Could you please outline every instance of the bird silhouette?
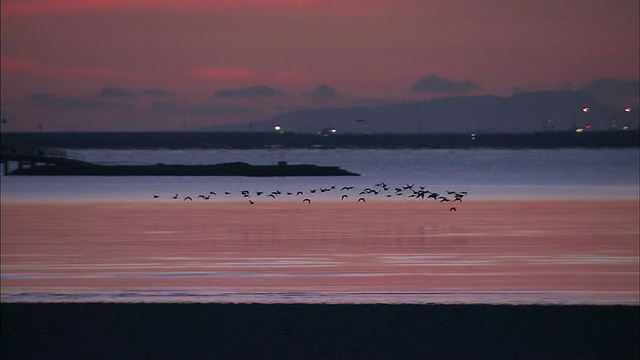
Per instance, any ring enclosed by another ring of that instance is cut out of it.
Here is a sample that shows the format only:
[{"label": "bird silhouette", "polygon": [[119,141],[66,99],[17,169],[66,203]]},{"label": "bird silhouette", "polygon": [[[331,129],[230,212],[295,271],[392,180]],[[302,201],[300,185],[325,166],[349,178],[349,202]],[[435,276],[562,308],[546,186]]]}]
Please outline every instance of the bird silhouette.
[{"label": "bird silhouette", "polygon": [[173,199],[177,199],[179,194],[177,192],[176,195],[171,198]]},{"label": "bird silhouette", "polygon": [[312,201],[308,198],[304,198],[302,202],[306,202],[310,204],[311,202]]},{"label": "bird silhouette", "polygon": [[456,207],[452,207],[448,210],[451,211],[457,211]]},{"label": "bird silhouette", "polygon": [[360,201],[365,202],[367,201],[362,197],[359,197],[361,198],[358,198],[357,202],[362,202]]},{"label": "bird silhouette", "polygon": [[347,194],[343,194],[341,198],[341,200],[343,200],[349,196]]},{"label": "bird silhouette", "polygon": [[254,204],[254,201],[253,201],[249,199],[249,201],[248,199],[249,204]]},{"label": "bird silhouette", "polygon": [[159,195],[155,194],[154,193],[153,198],[159,198]]},{"label": "bird silhouette", "polygon": [[189,196],[188,196],[184,198],[184,201],[188,201],[186,200],[191,201],[194,200]]}]

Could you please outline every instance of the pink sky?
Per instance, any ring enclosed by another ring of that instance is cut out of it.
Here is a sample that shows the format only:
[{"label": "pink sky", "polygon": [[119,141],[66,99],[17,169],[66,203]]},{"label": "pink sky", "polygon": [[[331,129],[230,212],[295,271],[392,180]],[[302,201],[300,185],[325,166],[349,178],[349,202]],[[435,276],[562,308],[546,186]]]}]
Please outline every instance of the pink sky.
[{"label": "pink sky", "polygon": [[[358,103],[405,102],[453,95],[444,90],[414,91],[411,87],[423,77],[433,75],[453,84],[472,83],[463,95],[509,95],[515,90],[553,90],[570,87],[576,89],[597,79],[638,81],[638,0],[541,0],[526,2],[506,0],[473,1],[367,0],[230,1],[178,0],[139,1],[111,0],[3,0],[1,5],[2,117],[8,120],[2,127],[8,131],[36,130],[40,123],[44,130],[145,130],[196,129],[220,124],[263,119],[276,114],[302,108],[352,105]],[[225,91],[232,96],[214,95]]]}]

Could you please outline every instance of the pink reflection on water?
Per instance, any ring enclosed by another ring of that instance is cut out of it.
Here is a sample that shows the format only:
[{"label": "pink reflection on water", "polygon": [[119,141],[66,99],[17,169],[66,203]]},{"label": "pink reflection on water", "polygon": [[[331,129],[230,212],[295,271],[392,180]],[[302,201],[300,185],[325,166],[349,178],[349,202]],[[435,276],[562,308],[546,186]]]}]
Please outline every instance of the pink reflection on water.
[{"label": "pink reflection on water", "polygon": [[458,205],[458,212],[450,212],[437,203],[408,201],[349,203],[327,201],[310,204],[283,202],[249,204],[232,202],[218,203],[92,203],[2,204],[2,301],[295,302],[366,303],[533,303],[638,304],[638,209],[636,201],[471,201]]}]

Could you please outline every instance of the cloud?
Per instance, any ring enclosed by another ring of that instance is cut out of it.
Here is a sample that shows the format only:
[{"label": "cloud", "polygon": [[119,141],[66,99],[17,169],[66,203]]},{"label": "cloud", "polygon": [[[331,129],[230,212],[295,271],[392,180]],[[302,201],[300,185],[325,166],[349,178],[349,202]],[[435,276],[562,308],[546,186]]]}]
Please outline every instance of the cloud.
[{"label": "cloud", "polygon": [[281,97],[289,95],[284,91],[282,90],[261,85],[255,85],[257,86],[246,87],[238,89],[225,89],[217,92],[212,96],[219,98],[245,98],[268,97]]},{"label": "cloud", "polygon": [[27,99],[34,104],[51,108],[67,110],[100,110],[120,108],[130,107],[124,104],[112,104],[103,102],[98,100],[79,97],[59,97],[53,94],[47,93],[33,93],[28,96]]},{"label": "cloud", "polygon": [[144,95],[155,96],[167,96],[174,95],[174,93],[170,91],[162,89],[144,89],[140,92]]},{"label": "cloud", "polygon": [[470,81],[457,82],[432,74],[422,78],[412,85],[412,90],[415,92],[426,92],[446,94],[459,94],[471,91],[477,88],[476,84]]},{"label": "cloud", "polygon": [[639,81],[630,81],[611,79],[598,79],[585,84],[581,88],[581,90],[593,95],[611,97],[616,97],[622,99],[638,99],[640,91]]},{"label": "cloud", "polygon": [[316,98],[329,99],[336,99],[340,97],[339,93],[332,87],[326,84],[320,84],[313,89],[309,92],[303,94],[303,96]]},{"label": "cloud", "polygon": [[172,102],[163,101],[152,102],[151,109],[152,112],[167,114],[190,115],[219,115],[238,114],[251,113],[255,112],[255,109],[249,107],[209,104],[204,104],[188,106],[184,106],[178,105]]},{"label": "cloud", "polygon": [[113,86],[109,86],[111,87],[104,87],[100,92],[96,94],[97,97],[112,98],[132,98],[136,96],[136,94],[132,92],[127,91],[121,88]]},{"label": "cloud", "polygon": [[369,106],[378,106],[387,105],[395,103],[396,102],[387,99],[375,98],[364,98],[360,99],[356,99],[350,103],[354,105]]}]

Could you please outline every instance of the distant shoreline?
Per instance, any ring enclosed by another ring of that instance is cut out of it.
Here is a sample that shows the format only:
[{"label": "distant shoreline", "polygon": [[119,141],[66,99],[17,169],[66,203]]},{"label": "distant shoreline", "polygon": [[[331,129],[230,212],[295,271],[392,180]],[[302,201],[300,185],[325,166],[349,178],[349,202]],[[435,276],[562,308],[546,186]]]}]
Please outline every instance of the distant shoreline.
[{"label": "distant shoreline", "polygon": [[258,132],[49,132],[2,133],[2,148],[56,148],[77,149],[96,148],[115,149],[138,148],[153,149],[168,148],[173,149],[196,148],[250,149],[307,148],[312,149],[357,148],[393,149],[398,148],[431,148],[464,149],[487,148],[522,149],[591,148],[639,148],[639,130],[628,131],[598,131],[578,133],[571,131],[556,131],[515,134],[487,133],[469,134],[465,133],[449,134],[332,134],[328,135],[296,133]]}]

